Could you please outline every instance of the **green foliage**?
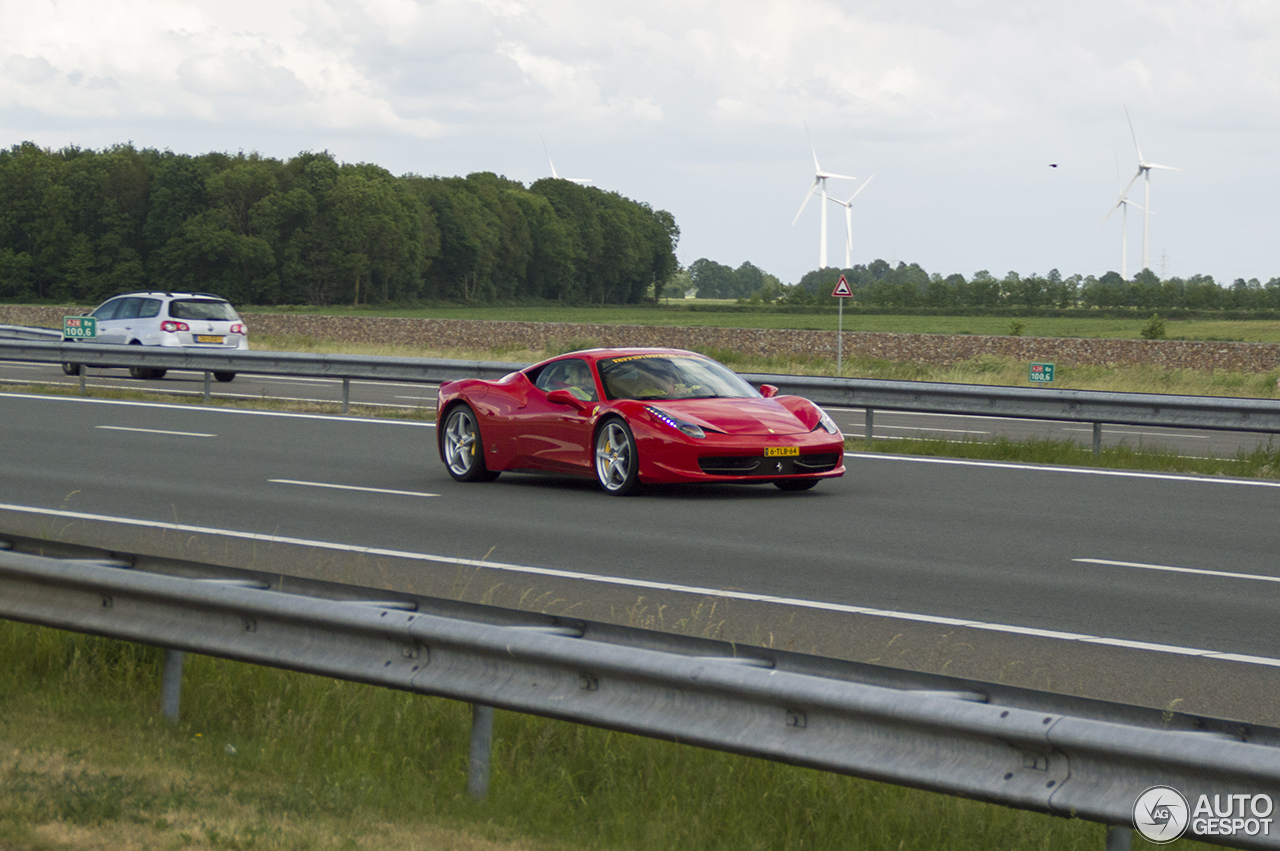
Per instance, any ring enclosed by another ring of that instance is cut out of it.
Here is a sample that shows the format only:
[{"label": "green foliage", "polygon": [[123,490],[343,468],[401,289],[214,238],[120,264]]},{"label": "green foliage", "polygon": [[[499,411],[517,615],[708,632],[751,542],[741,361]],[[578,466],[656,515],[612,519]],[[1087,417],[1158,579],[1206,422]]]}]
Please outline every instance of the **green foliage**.
[{"label": "green foliage", "polygon": [[1145,324],[1140,333],[1142,338],[1151,340],[1164,338],[1166,334],[1165,324],[1158,314],[1153,313],[1149,321]]},{"label": "green foliage", "polygon": [[834,306],[835,299],[829,295],[843,273],[855,297],[844,307],[907,314],[919,312],[935,315],[986,314],[1045,315],[1056,311],[1081,310],[1104,312],[1146,311],[1155,308],[1165,311],[1238,311],[1251,313],[1280,311],[1280,276],[1262,284],[1256,279],[1238,279],[1229,287],[1219,286],[1210,275],[1160,280],[1149,268],[1127,281],[1114,271],[1099,277],[1075,275],[1064,278],[1056,268],[1043,275],[1023,276],[1012,270],[1000,279],[983,269],[970,276],[930,274],[916,264],[898,263],[896,267],[881,259],[846,269],[825,268],[806,273],[794,287],[808,296],[804,298],[766,274],[765,281],[744,292],[733,269],[703,258],[690,265],[691,274],[705,274],[705,286],[699,288],[699,298],[737,297],[751,304],[809,304]]},{"label": "green foliage", "polygon": [[608,192],[559,180],[543,180],[529,187],[486,172],[459,178],[396,177],[372,164],[338,164],[329,153],[302,153],[286,162],[244,153],[190,156],[120,145],[100,152],[70,148],[54,151],[26,143],[0,152],[0,299],[95,303],[119,291],[149,287],[216,292],[240,305],[405,303],[425,298],[470,303],[542,297],[568,303],[634,304],[658,298],[678,266],[674,255],[679,230],[670,214]]}]

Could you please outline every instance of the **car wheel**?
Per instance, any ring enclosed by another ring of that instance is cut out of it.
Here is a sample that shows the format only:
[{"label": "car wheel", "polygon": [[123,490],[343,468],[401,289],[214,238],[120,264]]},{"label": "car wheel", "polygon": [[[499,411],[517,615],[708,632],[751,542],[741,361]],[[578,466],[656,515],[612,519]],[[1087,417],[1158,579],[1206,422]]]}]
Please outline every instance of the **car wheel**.
[{"label": "car wheel", "polygon": [[157,370],[145,367],[129,367],[129,373],[132,378],[142,380],[146,380],[158,377],[155,374]]},{"label": "car wheel", "polygon": [[219,382],[226,383],[231,382],[235,376],[235,372],[214,372],[213,374],[215,379]]},{"label": "car wheel", "polygon": [[486,468],[482,441],[474,411],[469,406],[462,404],[449,410],[441,437],[441,454],[450,476],[458,482],[490,481],[498,477],[498,473],[490,471]]},{"label": "car wheel", "polygon": [[622,496],[634,493],[639,486],[638,463],[635,441],[630,429],[623,420],[615,418],[606,421],[598,431],[595,443],[595,465],[598,481],[603,490],[610,495]]},{"label": "car wheel", "polygon": [[69,376],[78,376],[81,371],[81,364],[63,363],[62,368],[64,373]]},{"label": "car wheel", "polygon": [[773,483],[779,490],[792,492],[808,490],[816,486],[818,479],[788,479],[784,480],[776,480]]}]

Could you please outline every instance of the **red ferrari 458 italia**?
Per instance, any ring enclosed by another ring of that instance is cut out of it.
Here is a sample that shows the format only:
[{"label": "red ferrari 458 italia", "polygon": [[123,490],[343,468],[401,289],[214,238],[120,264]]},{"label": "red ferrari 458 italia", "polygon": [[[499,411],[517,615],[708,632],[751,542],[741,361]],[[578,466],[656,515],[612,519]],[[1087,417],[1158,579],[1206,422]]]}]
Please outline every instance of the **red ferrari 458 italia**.
[{"label": "red ferrari 458 italia", "polygon": [[504,471],[558,472],[596,478],[606,494],[627,495],[643,484],[688,482],[771,483],[784,490],[805,490],[824,479],[843,475],[843,435],[830,417],[811,401],[797,396],[778,396],[770,384],[758,391],[725,366],[705,356],[678,349],[636,349],[583,350],[549,359],[497,380],[463,379],[443,383],[439,389],[437,430],[440,456],[452,478],[463,482],[492,480]]}]

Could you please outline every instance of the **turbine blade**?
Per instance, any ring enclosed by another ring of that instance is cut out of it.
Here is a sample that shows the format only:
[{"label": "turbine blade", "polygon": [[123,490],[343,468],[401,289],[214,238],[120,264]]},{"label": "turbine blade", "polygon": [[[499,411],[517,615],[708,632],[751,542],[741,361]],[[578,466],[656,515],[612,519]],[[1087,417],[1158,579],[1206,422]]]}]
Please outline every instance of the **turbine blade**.
[{"label": "turbine blade", "polygon": [[1178,167],[1174,167],[1153,163],[1144,163],[1145,168],[1150,169],[1172,170],[1177,171],[1183,171],[1184,169]]},{"label": "turbine blade", "polygon": [[793,221],[793,226],[795,225],[806,206],[819,183],[819,179],[815,178],[804,198],[800,207]]},{"label": "turbine blade", "polygon": [[868,177],[856,191],[852,194],[848,200],[850,202],[869,184],[876,174],[874,173]]},{"label": "turbine blade", "polygon": [[544,137],[540,133],[540,138],[544,147],[551,169],[553,178],[558,178],[553,162],[550,156],[548,147],[546,145]]},{"label": "turbine blade", "polygon": [[821,175],[822,171],[816,154],[816,148],[813,142],[811,133],[807,125],[807,122],[804,122],[807,137],[811,145],[811,150],[814,162],[815,174]]},{"label": "turbine blade", "polygon": [[1127,110],[1127,105],[1125,105],[1124,110],[1126,115],[1126,119],[1130,128],[1132,137],[1135,145],[1135,149],[1137,153],[1139,163],[1142,164],[1144,160],[1131,119]]},{"label": "turbine blade", "polygon": [[1140,167],[1133,177],[1120,193],[1121,197],[1126,196],[1128,191],[1132,188],[1133,184],[1143,175],[1143,169]]},{"label": "turbine blade", "polygon": [[854,180],[859,179],[855,176],[851,176],[827,172],[819,172],[817,176],[824,178],[833,178]]}]

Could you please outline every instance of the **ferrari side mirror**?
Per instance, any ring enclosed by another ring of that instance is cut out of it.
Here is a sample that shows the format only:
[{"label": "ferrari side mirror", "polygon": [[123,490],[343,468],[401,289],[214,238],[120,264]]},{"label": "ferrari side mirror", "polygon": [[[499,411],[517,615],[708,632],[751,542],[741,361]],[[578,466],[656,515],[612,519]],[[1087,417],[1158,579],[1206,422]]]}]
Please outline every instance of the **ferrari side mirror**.
[{"label": "ferrari side mirror", "polygon": [[547,396],[547,400],[554,404],[571,406],[578,410],[583,410],[592,403],[587,402],[579,399],[568,390],[564,389],[561,389],[550,392]]},{"label": "ferrari side mirror", "polygon": [[777,395],[778,391],[778,387],[770,384],[763,384],[760,388],[761,395],[766,398],[771,398]]}]

